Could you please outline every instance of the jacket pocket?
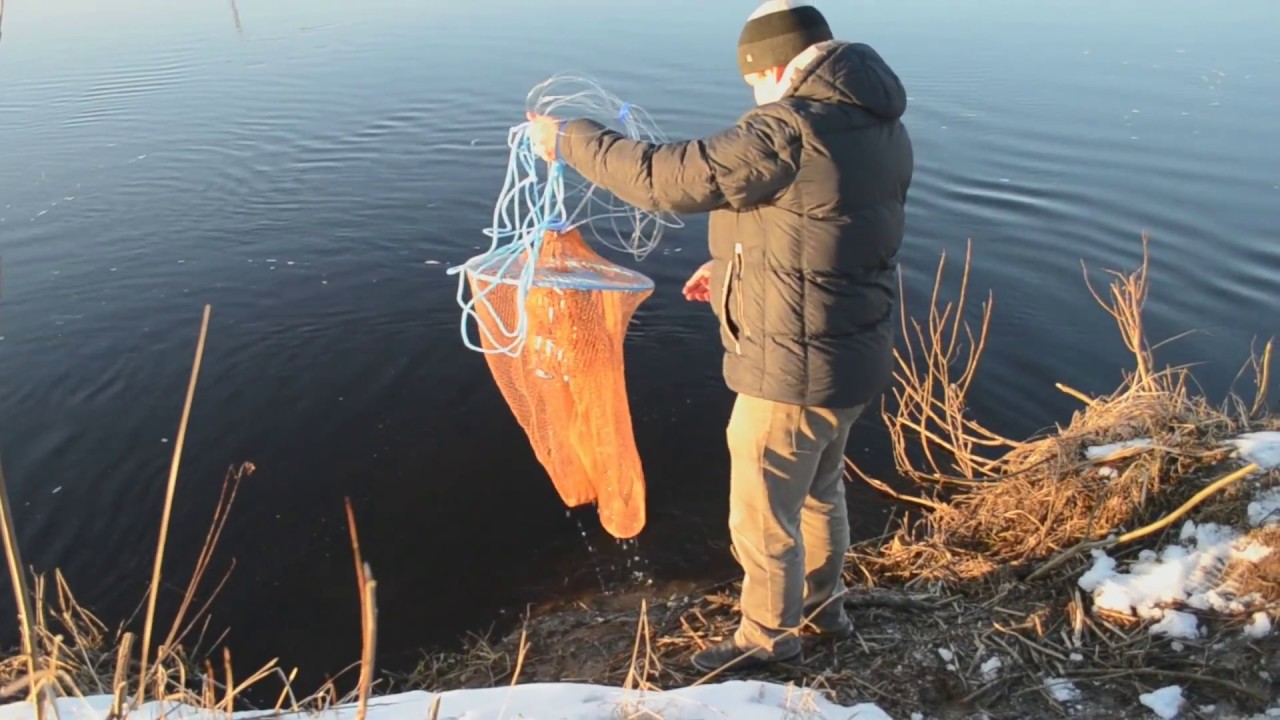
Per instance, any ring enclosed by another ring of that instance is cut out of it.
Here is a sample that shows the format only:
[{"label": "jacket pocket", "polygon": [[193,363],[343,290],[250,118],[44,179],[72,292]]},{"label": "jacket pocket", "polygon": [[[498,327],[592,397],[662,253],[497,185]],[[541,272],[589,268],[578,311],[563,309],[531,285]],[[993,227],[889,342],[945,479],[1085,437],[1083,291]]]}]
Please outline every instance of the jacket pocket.
[{"label": "jacket pocket", "polygon": [[[741,347],[739,334],[742,326],[742,315],[743,305],[741,287],[741,281],[742,247],[741,243],[736,243],[732,262],[727,270],[722,284],[720,302],[720,315],[724,331],[732,342],[736,353],[741,354]],[[730,313],[730,300],[731,292],[736,300],[736,312]]]},{"label": "jacket pocket", "polygon": [[740,334],[750,337],[750,334],[745,322],[745,308],[742,278],[743,272],[743,247],[741,243],[736,243],[734,260],[736,289],[735,296],[737,308],[736,319],[738,330]]}]

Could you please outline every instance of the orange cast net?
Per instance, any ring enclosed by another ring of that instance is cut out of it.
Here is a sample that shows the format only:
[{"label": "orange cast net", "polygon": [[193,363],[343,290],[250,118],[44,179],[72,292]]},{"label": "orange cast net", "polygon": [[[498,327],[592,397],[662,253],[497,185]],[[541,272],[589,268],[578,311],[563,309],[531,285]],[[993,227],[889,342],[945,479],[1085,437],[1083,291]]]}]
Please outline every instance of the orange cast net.
[{"label": "orange cast net", "polygon": [[[458,301],[463,310],[463,343],[483,354],[506,402],[525,431],[534,452],[563,502],[571,508],[595,503],[603,529],[619,540],[637,536],[646,524],[645,478],[633,435],[624,369],[623,345],[632,316],[653,291],[654,283],[646,276],[610,262],[589,247],[582,234],[589,229],[595,241],[641,260],[656,247],[664,229],[683,225],[673,214],[628,205],[578,174],[558,158],[547,159],[547,123],[534,133],[535,116],[592,117],[632,142],[665,142],[645,111],[610,94],[589,79],[556,75],[533,88],[527,100],[530,121],[510,128],[507,176],[495,207],[492,224],[485,232],[493,241],[488,250],[448,272],[459,275]],[[473,319],[481,341],[474,343],[469,336],[468,321]]]},{"label": "orange cast net", "polygon": [[526,432],[534,452],[564,503],[571,508],[595,503],[604,530],[621,539],[635,537],[646,522],[644,473],[633,435],[624,371],[623,343],[634,312],[654,291],[651,279],[610,262],[589,248],[577,228],[565,231],[545,230],[523,301],[524,341],[519,353],[502,352],[498,338],[521,321],[521,277],[527,255],[498,269],[491,260],[475,259],[465,270],[472,296],[483,296],[486,301],[475,305],[476,320],[488,365],[509,407]]}]

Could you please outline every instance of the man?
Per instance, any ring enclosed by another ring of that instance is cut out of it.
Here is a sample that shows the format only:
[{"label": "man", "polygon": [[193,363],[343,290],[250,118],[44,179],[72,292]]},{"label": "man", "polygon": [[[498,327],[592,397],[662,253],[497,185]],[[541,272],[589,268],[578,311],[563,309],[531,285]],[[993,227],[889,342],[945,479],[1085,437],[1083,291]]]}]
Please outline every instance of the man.
[{"label": "man", "polygon": [[688,299],[710,302],[720,323],[726,385],[738,394],[727,431],[731,463],[729,526],[734,554],[744,570],[740,626],[732,637],[694,655],[693,664],[704,672],[800,659],[802,626],[807,619],[819,636],[846,637],[853,629],[843,607],[843,561],[850,539],[843,484],[844,451],[852,423],[889,383],[892,365],[897,252],[904,234],[905,201],[914,166],[912,143],[901,121],[907,98],[899,78],[869,45],[835,41],[823,14],[804,0],[768,0],[751,15],[740,35],[737,61],[758,103],[732,127],[709,138],[664,144],[635,141],[587,119],[561,120],[531,115],[531,139],[545,159],[561,159],[586,178],[638,208],[686,213],[709,212],[709,261],[684,286]]}]

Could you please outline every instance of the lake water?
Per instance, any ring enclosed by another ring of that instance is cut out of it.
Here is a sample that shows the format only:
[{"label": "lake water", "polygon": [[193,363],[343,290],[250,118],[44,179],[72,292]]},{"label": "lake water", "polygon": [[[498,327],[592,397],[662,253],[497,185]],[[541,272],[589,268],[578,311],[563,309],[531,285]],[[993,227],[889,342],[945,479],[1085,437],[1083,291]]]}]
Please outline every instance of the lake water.
[{"label": "lake water", "polygon": [[[438,1],[124,0],[7,0],[0,43],[0,445],[26,561],[44,572],[59,566],[79,596],[113,626],[132,614],[145,592],[176,430],[204,303],[214,307],[170,534],[166,603],[185,585],[228,466],[250,460],[259,468],[242,489],[209,579],[237,563],[211,621],[245,666],[274,657],[312,672],[337,671],[358,658],[360,621],[342,498],[355,505],[364,552],[379,579],[380,650],[390,666],[516,615],[528,604],[614,587],[636,575],[657,585],[732,573],[725,545],[727,462],[723,431],[731,400],[721,381],[714,319],[680,297],[680,284],[705,257],[705,218],[691,217],[640,265],[658,284],[630,331],[626,358],[634,424],[650,487],[650,526],[632,547],[604,537],[591,510],[566,514],[478,356],[461,345],[455,279],[445,272],[480,249],[505,172],[507,127],[522,121],[528,89],[556,71],[590,74],[618,96],[646,108],[670,136],[706,135],[732,122],[752,101],[733,64],[737,32],[755,3]],[[1280,136],[1280,51],[1273,42],[1280,6],[1268,0],[1234,2],[1230,11],[1192,2],[848,2],[824,7],[839,36],[873,43],[905,80],[918,164],[902,261],[909,311],[923,308],[941,251],[960,261],[968,238],[974,242],[973,292],[995,294],[993,329],[973,409],[1003,433],[1025,435],[1068,418],[1077,404],[1052,386],[1059,380],[1089,393],[1111,390],[1130,361],[1109,318],[1088,295],[1080,267],[1133,269],[1150,232],[1153,266],[1148,328],[1155,339],[1197,331],[1165,349],[1165,361],[1202,363],[1196,374],[1209,393],[1223,394],[1254,342],[1280,330]],[[878,419],[868,416],[849,452],[875,470],[892,468]],[[861,537],[881,531],[887,506],[858,486],[850,496]]]}]

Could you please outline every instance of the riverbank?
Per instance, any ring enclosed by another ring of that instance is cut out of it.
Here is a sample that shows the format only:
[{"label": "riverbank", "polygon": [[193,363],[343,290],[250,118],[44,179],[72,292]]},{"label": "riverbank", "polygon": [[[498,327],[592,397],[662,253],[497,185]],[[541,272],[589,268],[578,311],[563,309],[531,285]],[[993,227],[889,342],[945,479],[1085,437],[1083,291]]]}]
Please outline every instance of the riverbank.
[{"label": "riverbank", "polygon": [[[972,333],[959,322],[965,298],[932,310],[918,327],[903,327],[911,346],[900,358],[898,384],[886,409],[901,472],[917,490],[896,489],[851,467],[850,476],[872,483],[908,508],[891,534],[855,546],[848,556],[846,604],[859,631],[846,643],[810,645],[804,662],[753,676],[821,691],[844,705],[871,701],[895,717],[1173,717],[1249,717],[1280,705],[1280,637],[1271,631],[1280,610],[1280,421],[1267,407],[1271,346],[1253,361],[1255,393],[1216,406],[1197,394],[1187,369],[1159,369],[1142,330],[1141,311],[1147,292],[1146,259],[1139,271],[1114,277],[1109,300],[1094,294],[1115,320],[1136,361],[1122,386],[1106,397],[1089,397],[1060,384],[1082,404],[1069,423],[1041,437],[1019,442],[999,437],[966,414],[964,398],[981,354],[988,315]],[[736,585],[668,598],[606,598],[530,618],[519,634],[474,644],[469,653],[428,658],[409,682],[417,687],[482,687],[518,678],[528,682],[568,679],[666,689],[708,680],[687,667],[688,654],[733,632]]]},{"label": "riverbank", "polygon": [[[1113,277],[1108,300],[1094,295],[1115,320],[1135,364],[1115,393],[1093,398],[1060,384],[1081,405],[1069,422],[1042,436],[1021,441],[1000,437],[969,415],[965,400],[983,349],[990,306],[976,329],[963,322],[968,256],[963,289],[951,303],[935,300],[918,324],[906,324],[897,382],[883,412],[904,482],[895,487],[850,466],[850,481],[870,483],[904,507],[891,533],[852,548],[846,565],[847,604],[858,632],[842,644],[809,643],[804,662],[742,677],[694,672],[687,664],[689,653],[730,633],[736,618],[734,584],[657,597],[650,593],[600,597],[528,617],[518,631],[504,637],[474,639],[462,652],[429,656],[407,677],[376,678],[376,578],[360,559],[358,533],[352,522],[355,569],[364,603],[366,650],[359,676],[305,696],[289,684],[289,674],[272,666],[244,680],[182,646],[197,636],[195,592],[149,660],[138,661],[137,640],[113,638],[64,592],[36,592],[34,662],[39,691],[99,697],[83,708],[118,712],[158,697],[224,713],[240,708],[247,687],[279,687],[273,711],[336,710],[420,718],[573,717],[893,718],[1158,717],[1250,718],[1276,707],[1280,688],[1280,575],[1280,418],[1267,409],[1271,345],[1253,363],[1255,392],[1216,405],[1198,394],[1186,368],[1158,368],[1141,322],[1148,267]],[[28,655],[17,654],[4,663],[5,692],[21,695],[31,690]],[[30,717],[32,705],[2,707],[5,720]],[[242,468],[229,474],[224,506],[229,509]]]}]

